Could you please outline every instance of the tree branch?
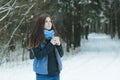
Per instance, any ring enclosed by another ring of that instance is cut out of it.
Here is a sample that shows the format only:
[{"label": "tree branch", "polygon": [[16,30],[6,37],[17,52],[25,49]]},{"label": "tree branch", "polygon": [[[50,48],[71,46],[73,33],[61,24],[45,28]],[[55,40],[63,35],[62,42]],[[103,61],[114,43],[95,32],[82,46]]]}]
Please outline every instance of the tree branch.
[{"label": "tree branch", "polygon": [[24,15],[24,16],[18,25],[14,30],[8,42],[5,46],[5,47],[9,47],[8,46],[11,41],[13,37],[13,36],[22,23],[26,16],[34,6],[36,4],[34,3],[26,12]]},{"label": "tree branch", "polygon": [[7,28],[10,23],[9,21],[9,23],[5,25],[5,26],[0,29],[0,33],[3,29],[7,29]]},{"label": "tree branch", "polygon": [[7,5],[11,5],[9,4],[13,1],[11,0],[10,1],[1,7],[0,6],[0,10],[5,8],[6,6],[10,7]]},{"label": "tree branch", "polygon": [[[0,8],[0,9],[3,9],[3,11],[0,12],[0,13],[6,12],[7,11],[7,13],[2,18],[0,18],[0,22],[6,18],[12,9],[12,8],[15,4],[16,3],[16,0],[13,2],[12,6],[9,6],[7,8],[5,6],[7,5],[10,5],[10,2],[13,0],[10,1]],[[5,7],[5,8],[4,7]],[[8,11],[7,10],[8,10]]]}]

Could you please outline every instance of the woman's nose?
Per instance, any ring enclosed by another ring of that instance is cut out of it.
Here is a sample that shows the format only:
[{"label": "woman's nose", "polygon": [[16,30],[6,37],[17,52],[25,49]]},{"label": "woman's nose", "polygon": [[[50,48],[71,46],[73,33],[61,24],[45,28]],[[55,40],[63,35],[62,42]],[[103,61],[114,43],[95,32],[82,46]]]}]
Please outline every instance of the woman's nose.
[{"label": "woman's nose", "polygon": [[51,22],[48,22],[48,24],[51,24]]}]

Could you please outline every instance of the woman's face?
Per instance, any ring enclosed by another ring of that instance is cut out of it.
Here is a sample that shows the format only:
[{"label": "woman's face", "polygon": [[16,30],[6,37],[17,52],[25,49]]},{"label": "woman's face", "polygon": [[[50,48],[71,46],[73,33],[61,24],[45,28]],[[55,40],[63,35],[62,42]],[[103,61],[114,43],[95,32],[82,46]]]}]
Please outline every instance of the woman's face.
[{"label": "woman's face", "polygon": [[50,17],[46,17],[45,22],[44,28],[48,30],[50,30],[52,28],[52,24],[51,19]]}]

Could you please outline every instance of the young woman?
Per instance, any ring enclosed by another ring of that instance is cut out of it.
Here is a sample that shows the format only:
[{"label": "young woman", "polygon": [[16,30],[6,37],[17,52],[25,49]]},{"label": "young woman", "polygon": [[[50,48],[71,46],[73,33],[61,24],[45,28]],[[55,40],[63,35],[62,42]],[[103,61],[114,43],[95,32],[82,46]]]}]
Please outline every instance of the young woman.
[{"label": "young woman", "polygon": [[64,54],[63,51],[61,44],[60,37],[59,37],[52,20],[51,21],[51,17],[47,14],[44,14],[40,16],[37,21],[33,31],[31,35],[30,47],[31,47],[34,54],[34,57],[33,68],[36,73],[36,80],[60,80],[60,72],[62,69],[62,65],[61,58],[63,55]]}]

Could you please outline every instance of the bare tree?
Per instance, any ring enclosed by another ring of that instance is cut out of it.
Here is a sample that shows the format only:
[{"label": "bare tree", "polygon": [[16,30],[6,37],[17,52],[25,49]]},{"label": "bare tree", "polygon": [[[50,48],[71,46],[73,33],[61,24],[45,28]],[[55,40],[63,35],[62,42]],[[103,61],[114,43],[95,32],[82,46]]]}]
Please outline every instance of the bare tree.
[{"label": "bare tree", "polygon": [[[23,26],[23,23],[26,17],[30,12],[33,7],[34,7],[36,3],[32,3],[30,6],[30,4],[26,4],[22,5],[19,6],[16,0],[11,0],[4,5],[0,7],[0,15],[2,15],[1,19],[0,17],[0,21],[1,23],[0,24],[4,25],[4,26],[0,28],[0,33],[3,33],[5,31],[15,23],[12,23],[18,21],[17,17],[16,19],[15,17],[19,16],[19,14],[17,15],[16,13],[19,13],[15,11],[18,10],[18,11],[22,9],[20,8],[26,8],[24,7],[29,8],[25,11],[23,12],[25,13],[20,14],[20,16],[22,16],[21,20],[20,18],[19,21],[19,22],[16,23],[12,28],[14,29],[11,31],[13,33],[9,34],[8,38],[4,38],[6,42],[5,42],[3,47],[1,48],[3,49],[0,49],[1,50],[0,55],[2,55],[0,59],[0,63],[1,63],[7,60],[9,61],[10,55],[10,53],[8,52],[11,45],[11,48],[15,46],[10,43],[16,43],[12,41],[14,41],[14,37],[16,34],[16,33],[21,26],[22,24]],[[12,22],[11,22],[8,20],[12,19],[14,21]],[[23,54],[23,59],[24,57],[24,52]],[[19,24],[17,25],[16,26],[17,23]],[[8,21],[6,21],[7,19]],[[5,33],[4,35],[6,35]]]}]

